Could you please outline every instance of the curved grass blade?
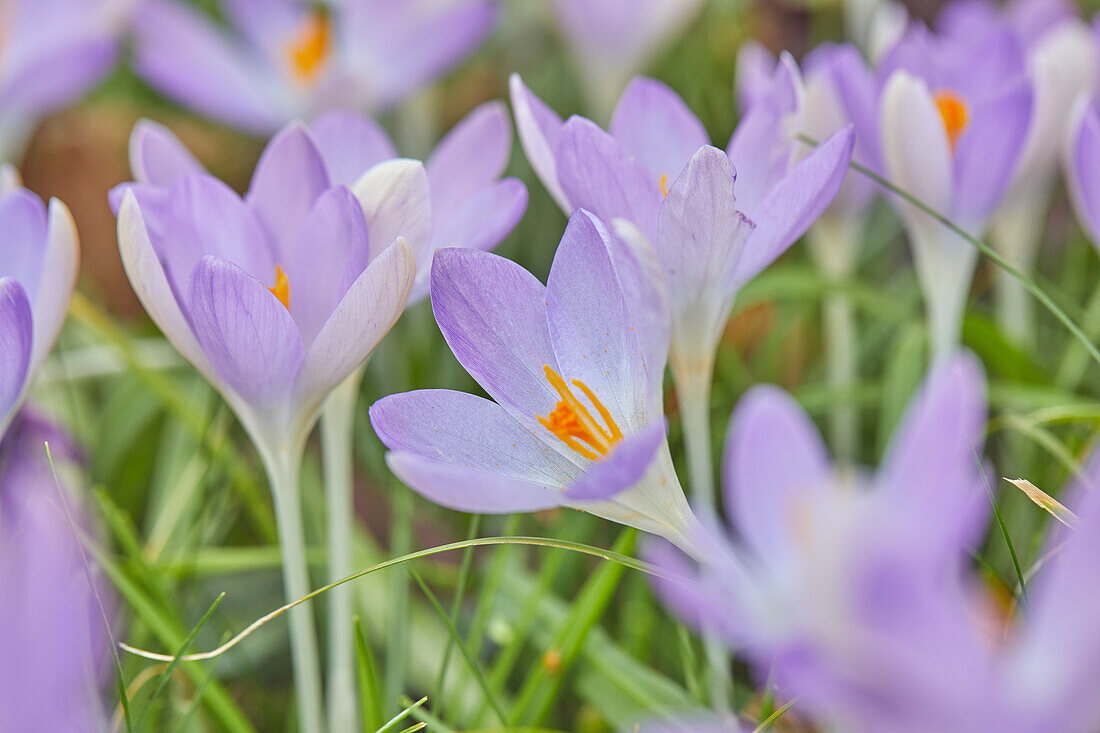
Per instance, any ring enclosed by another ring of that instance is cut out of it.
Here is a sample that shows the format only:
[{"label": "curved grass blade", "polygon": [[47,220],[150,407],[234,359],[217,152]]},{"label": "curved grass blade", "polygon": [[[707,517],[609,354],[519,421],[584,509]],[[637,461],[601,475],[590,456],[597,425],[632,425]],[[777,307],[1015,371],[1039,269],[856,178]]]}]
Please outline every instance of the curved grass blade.
[{"label": "curved grass blade", "polygon": [[396,729],[397,725],[419,708],[427,702],[428,698],[425,696],[408,706],[391,719],[384,725],[375,732],[378,733],[388,733]]}]

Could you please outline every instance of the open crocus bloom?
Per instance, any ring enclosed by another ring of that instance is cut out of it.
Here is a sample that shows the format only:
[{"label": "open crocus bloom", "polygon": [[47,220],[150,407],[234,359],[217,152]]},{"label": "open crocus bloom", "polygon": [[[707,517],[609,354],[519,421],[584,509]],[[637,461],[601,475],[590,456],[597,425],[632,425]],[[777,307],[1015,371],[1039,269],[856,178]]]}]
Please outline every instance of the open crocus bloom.
[{"label": "open crocus bloom", "polygon": [[[658,582],[658,590],[666,604],[686,620],[718,634],[749,657],[763,677],[773,670],[780,695],[788,699],[809,693],[802,685],[820,658],[840,647],[854,652],[852,675],[875,672],[873,662],[862,662],[858,654],[875,648],[876,636],[890,620],[928,612],[924,605],[908,607],[914,600],[905,583],[891,583],[889,571],[901,569],[929,587],[950,587],[958,573],[964,548],[976,542],[984,530],[984,509],[979,457],[985,424],[984,381],[976,359],[957,355],[936,366],[911,404],[880,468],[873,474],[840,472],[831,465],[820,434],[794,400],[776,387],[756,387],[744,396],[733,414],[725,453],[724,488],[726,511],[737,540],[714,528],[697,541],[707,549],[704,562],[694,565],[667,546],[654,547],[650,557],[673,579]],[[948,665],[931,667],[916,696],[935,686],[947,691],[964,671]],[[896,730],[889,726],[846,725],[842,730]],[[889,682],[903,688],[915,679],[906,676]],[[849,692],[839,681],[834,693],[840,696]],[[922,730],[945,730],[951,727],[926,726]],[[922,628],[943,616],[939,611]],[[799,710],[818,710],[799,702]],[[938,650],[954,641],[944,638]]]},{"label": "open crocus bloom", "polygon": [[118,48],[118,36],[131,0],[10,0],[0,5],[0,26],[3,36],[0,40],[0,161],[11,160],[19,156],[34,125],[39,118],[74,101],[101,80],[115,64]]},{"label": "open crocus bloom", "polygon": [[308,119],[328,108],[348,106],[378,110],[396,103],[468,55],[485,37],[496,22],[496,6],[492,0],[350,0],[323,6],[302,0],[229,0],[225,4],[230,27],[225,31],[208,18],[177,0],[146,0],[135,19],[135,67],[154,87],[199,112],[253,134],[269,134],[293,119]]},{"label": "open crocus bloom", "polygon": [[[607,133],[585,118],[574,116],[564,122],[513,75],[510,84],[518,132],[529,162],[565,213],[582,206],[606,221],[622,218],[632,222],[654,247],[669,276],[673,337],[671,362],[678,379],[688,375],[709,378],[717,339],[737,290],[794,243],[827,206],[843,182],[853,144],[852,130],[844,129],[799,161],[804,148],[797,140],[803,95],[800,76],[789,56],[785,56],[767,86],[736,129],[725,154],[711,147],[701,122],[672,90],[653,79],[635,78],[620,98]],[[733,200],[734,165],[737,173],[737,208]]]},{"label": "open crocus bloom", "polygon": [[474,250],[449,248],[437,251],[432,271],[431,298],[437,322],[454,355],[493,400],[447,390],[421,390],[388,396],[369,409],[373,428],[388,449],[388,465],[404,482],[433,501],[461,511],[503,513],[570,506],[663,536],[691,552],[693,518],[673,468],[665,436],[661,384],[668,343],[667,306],[646,269],[654,267],[652,255],[613,236],[595,216],[581,209],[572,216],[557,250],[546,287],[512,261]]},{"label": "open crocus bloom", "polygon": [[316,419],[323,398],[360,364],[403,312],[416,273],[413,251],[399,233],[425,227],[426,184],[420,164],[399,159],[375,166],[356,185],[359,199],[345,186],[330,187],[322,160],[305,129],[294,124],[275,137],[264,152],[244,201],[217,179],[201,174],[184,175],[169,188],[140,183],[123,188],[118,227],[122,260],[134,290],[157,325],[189,361],[221,391],[249,431],[262,453],[300,446]]},{"label": "open crocus bloom", "polygon": [[[884,57],[879,72],[883,88],[879,112],[884,169],[889,180],[976,237],[980,236],[1014,174],[1027,134],[1032,112],[1032,86],[1025,74],[1023,47],[1012,33],[990,31],[970,40],[934,35],[922,27],[916,27]],[[961,320],[978,253],[975,248],[928,215],[899,199],[897,205],[906,226],[929,316],[934,352],[940,354],[948,353],[959,338]]]},{"label": "open crocus bloom", "polygon": [[57,484],[43,443],[48,441],[55,468],[63,475],[75,458],[75,450],[62,432],[24,411],[18,415],[0,445],[0,588],[0,640],[5,652],[0,658],[0,718],[8,731],[67,731],[89,733],[108,729],[101,687],[107,667],[109,648],[105,614],[110,612],[106,583],[100,583],[95,569],[87,567],[79,534],[87,525],[75,497],[65,496],[68,489]]},{"label": "open crocus bloom", "polygon": [[[517,178],[501,178],[511,153],[511,128],[507,110],[501,102],[489,102],[476,108],[443,137],[424,165],[423,175],[406,165],[405,182],[412,188],[405,194],[420,213],[405,220],[405,229],[393,233],[404,236],[416,254],[418,270],[410,305],[427,294],[432,251],[443,246],[492,249],[513,230],[526,209],[528,191]],[[309,128],[311,133],[299,143],[309,148],[306,181],[317,180],[319,185],[346,185],[365,200],[388,193],[366,190],[389,179],[363,175],[377,165],[398,159],[397,150],[384,130],[368,116],[338,109],[322,115]],[[144,119],[135,126],[130,139],[131,171],[138,183],[167,188],[186,175],[206,172],[177,137],[161,125]],[[263,191],[280,185],[273,180],[267,186],[253,186]],[[121,189],[112,196],[116,208],[121,199]],[[324,173],[315,170],[318,157]]]},{"label": "open crocus bloom", "polygon": [[67,208],[62,202],[52,198],[47,207],[36,195],[18,186],[18,175],[13,168],[5,165],[0,170],[0,176],[5,182],[0,190],[0,236],[5,241],[0,250],[0,438],[21,405],[34,378],[55,342],[62,325],[78,272],[79,247],[75,225]]}]

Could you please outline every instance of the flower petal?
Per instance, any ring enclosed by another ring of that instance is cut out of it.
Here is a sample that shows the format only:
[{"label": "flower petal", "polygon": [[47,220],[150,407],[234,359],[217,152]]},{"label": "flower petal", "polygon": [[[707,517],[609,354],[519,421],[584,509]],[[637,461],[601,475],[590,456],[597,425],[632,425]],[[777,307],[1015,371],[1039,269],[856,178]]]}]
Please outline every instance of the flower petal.
[{"label": "flower petal", "polygon": [[659,81],[643,77],[635,77],[623,92],[612,116],[609,131],[625,149],[640,159],[647,167],[652,177],[659,180],[663,175],[670,181],[675,179],[691,157],[701,147],[710,143],[709,138],[701,122],[673,90]]},{"label": "flower petal", "polygon": [[268,407],[286,399],[303,359],[303,345],[297,328],[288,310],[270,290],[237,265],[211,256],[200,259],[191,276],[189,312],[196,337],[222,381],[248,403],[261,407]]},{"label": "flower petal", "polygon": [[31,302],[35,302],[43,276],[47,233],[47,212],[42,200],[26,189],[18,189],[0,200],[0,231],[3,237],[3,243],[0,247],[0,277],[9,277],[19,282]]},{"label": "flower petal", "polygon": [[641,480],[656,456],[658,450],[666,438],[667,426],[664,419],[660,418],[637,433],[629,436],[613,446],[612,450],[598,461],[593,462],[588,470],[563,493],[572,502],[603,501],[631,488]]},{"label": "flower petal", "polygon": [[425,163],[431,194],[433,214],[437,221],[444,221],[455,215],[463,204],[499,180],[507,165],[511,150],[511,128],[507,108],[501,101],[493,101],[478,106],[444,136]]},{"label": "flower petal", "polygon": [[764,385],[753,388],[741,398],[731,418],[724,454],[723,472],[724,480],[723,494],[727,516],[761,561],[765,563],[780,562],[790,554],[799,504],[829,488],[833,472],[824,444],[816,428],[795,400],[779,388]]},{"label": "flower petal", "polygon": [[310,126],[315,141],[325,162],[330,180],[334,184],[351,185],[370,168],[383,161],[399,157],[396,148],[383,128],[371,118],[357,112],[346,110],[331,110],[314,120]]},{"label": "flower petal", "polygon": [[129,141],[129,159],[131,171],[136,182],[169,187],[186,176],[206,172],[202,165],[174,134],[162,124],[146,119],[141,119],[136,124],[131,133]]},{"label": "flower petal", "polygon": [[568,217],[574,207],[564,192],[559,181],[556,158],[559,137],[563,123],[561,117],[525,86],[518,74],[514,73],[508,79],[517,132],[527,160],[551,196]]},{"label": "flower petal", "polygon": [[361,176],[352,187],[352,191],[361,204],[366,221],[372,255],[387,247],[399,237],[406,239],[416,256],[419,277],[425,277],[430,265],[430,254],[428,250],[432,225],[432,202],[426,173],[421,161],[399,158],[378,163]]},{"label": "flower petal", "polygon": [[507,478],[493,472],[456,466],[408,453],[394,452],[386,455],[387,465],[398,478],[430,501],[456,511],[490,514],[506,514],[538,511],[560,506],[560,493],[544,485],[518,479]]},{"label": "flower petal", "polygon": [[0,437],[4,433],[18,407],[27,379],[33,344],[33,326],[31,308],[25,292],[19,283],[12,278],[0,277]]},{"label": "flower petal", "polygon": [[80,248],[75,223],[68,208],[59,200],[51,198],[48,210],[48,221],[43,259],[43,273],[34,304],[34,346],[30,369],[35,373],[45,360],[55,343],[66,316],[79,271]]},{"label": "flower petal", "polygon": [[1066,158],[1068,188],[1078,216],[1088,232],[1094,245],[1100,248],[1100,112],[1091,104],[1085,104],[1083,99],[1078,107],[1077,114],[1078,123],[1074,131]]}]

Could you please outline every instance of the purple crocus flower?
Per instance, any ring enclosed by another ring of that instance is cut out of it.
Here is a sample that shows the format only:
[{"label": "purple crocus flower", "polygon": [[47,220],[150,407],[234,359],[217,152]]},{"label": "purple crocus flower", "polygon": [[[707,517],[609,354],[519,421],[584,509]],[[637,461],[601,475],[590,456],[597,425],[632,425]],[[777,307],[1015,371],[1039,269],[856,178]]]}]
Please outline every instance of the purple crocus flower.
[{"label": "purple crocus flower", "polygon": [[[1012,32],[991,30],[972,39],[936,34],[916,25],[884,56],[878,72],[881,84],[880,131],[884,169],[889,180],[975,236],[980,236],[1015,173],[1032,117],[1032,88],[1026,72],[1024,47]],[[963,312],[977,258],[977,249],[928,215],[899,199],[898,208],[908,233],[928,313],[934,353],[947,354],[958,341]]]},{"label": "purple crocus flower", "polygon": [[28,390],[54,343],[61,328],[78,273],[79,247],[75,225],[67,206],[53,198],[47,207],[35,194],[19,186],[19,177],[14,168],[4,165],[0,169],[0,232],[5,244],[0,249],[0,438],[25,398]]},{"label": "purple crocus flower", "polygon": [[48,440],[55,465],[62,471],[76,455],[65,435],[43,421],[22,411],[0,444],[0,583],[0,642],[5,652],[0,658],[0,717],[6,731],[70,731],[82,733],[105,730],[107,718],[101,697],[109,645],[100,603],[105,589],[95,581],[95,569],[87,567],[76,529],[84,524],[76,498],[62,493],[68,490],[55,484],[43,443]]},{"label": "purple crocus flower", "polygon": [[1091,100],[1086,104],[1083,99],[1076,113],[1076,122],[1073,127],[1073,135],[1067,150],[1065,164],[1068,189],[1079,219],[1095,246],[1100,247],[1100,111]]},{"label": "purple crocus flower", "polygon": [[521,267],[506,259],[472,249],[439,249],[432,266],[431,295],[436,321],[455,356],[492,399],[448,390],[421,390],[388,396],[369,408],[373,429],[390,451],[387,464],[404,482],[434,502],[466,512],[506,513],[569,506],[660,535],[691,551],[692,516],[673,468],[665,435],[661,384],[668,343],[667,302],[649,273],[654,255],[617,238],[593,214],[579,209],[571,218],[559,246],[545,287]]},{"label": "purple crocus flower", "polygon": [[0,27],[3,31],[3,42],[0,46],[0,161],[12,160],[20,155],[38,118],[73,102],[101,80],[115,64],[118,48],[117,36],[132,0],[10,0],[0,5]]},{"label": "purple crocus flower", "polygon": [[362,362],[403,311],[416,272],[413,251],[400,233],[417,231],[426,217],[427,186],[422,168],[414,161],[394,160],[375,166],[356,183],[359,199],[346,186],[331,186],[319,151],[305,128],[296,124],[286,127],[265,149],[244,200],[217,179],[202,174],[176,175],[187,161],[174,150],[154,156],[156,138],[146,138],[151,147],[139,146],[135,168],[156,180],[175,179],[170,187],[141,183],[120,189],[119,234],[121,255],[130,281],[150,316],[183,355],[221,391],[266,457],[302,443],[315,421],[324,397]]},{"label": "purple crocus flower", "polygon": [[[688,383],[709,385],[716,345],[737,291],[799,238],[829,203],[842,184],[853,146],[853,131],[844,128],[807,155],[796,137],[803,96],[800,74],[788,55],[734,132],[726,153],[711,147],[701,122],[672,90],[653,79],[635,78],[620,98],[607,133],[585,118],[574,116],[564,122],[513,75],[511,89],[518,132],[528,158],[544,185],[565,212],[582,206],[607,221],[621,218],[631,222],[655,247],[667,278],[672,314],[671,366],[680,391]],[[738,201],[734,204],[734,166]]]},{"label": "purple crocus flower", "polygon": [[651,58],[678,35],[703,6],[702,0],[553,0],[552,5],[562,32],[574,55],[581,79],[597,114],[601,117],[608,113],[630,78],[641,71]]},{"label": "purple crocus flower", "polygon": [[[834,469],[816,428],[794,400],[776,387],[756,387],[743,397],[733,415],[724,459],[724,503],[736,540],[713,528],[697,539],[707,559],[695,566],[667,546],[655,547],[650,555],[670,579],[657,582],[664,602],[682,618],[721,637],[748,657],[762,677],[771,673],[783,698],[799,697],[798,710],[818,711],[805,684],[807,672],[837,648],[853,653],[851,675],[877,675],[875,664],[858,656],[876,649],[881,634],[924,613],[923,630],[945,614],[909,587],[955,588],[965,547],[973,546],[982,534],[985,519],[979,457],[985,424],[984,381],[977,360],[958,355],[936,365],[910,406],[879,469],[875,473]],[[978,709],[961,720],[970,720],[983,711],[972,696],[959,694],[973,669],[956,665],[930,666],[919,675],[889,678],[889,684],[908,690],[912,700],[932,691],[956,690],[955,697]],[[921,725],[842,725],[842,730],[953,730],[929,723],[948,711],[912,708]],[[861,679],[837,680],[830,692],[838,699],[859,694]],[[937,652],[949,653],[958,639],[922,638]]]},{"label": "purple crocus flower", "polygon": [[[511,127],[506,106],[494,100],[477,107],[444,136],[423,165],[423,174],[413,169],[409,160],[403,163],[415,189],[415,205],[420,209],[419,216],[406,218],[404,230],[398,232],[410,243],[416,256],[418,271],[409,304],[418,302],[428,291],[428,276],[433,251],[444,246],[492,249],[513,230],[527,208],[527,192],[523,182],[511,177],[501,178],[511,153]],[[310,141],[323,161],[328,183],[349,186],[358,195],[382,195],[365,192],[372,179],[362,180],[366,172],[381,164],[399,159],[396,148],[384,130],[368,116],[345,110],[333,110],[322,115],[310,127]],[[166,188],[188,175],[206,171],[175,135],[162,125],[144,119],[135,126],[130,141],[131,170],[137,182]],[[115,209],[121,200],[121,189],[112,194]]]},{"label": "purple crocus flower", "polygon": [[177,0],[146,0],[135,19],[135,65],[139,74],[164,93],[196,111],[253,134],[270,134],[293,119],[308,119],[327,109],[349,106],[377,111],[391,106],[447,70],[480,44],[495,24],[497,12],[495,0],[349,0],[323,5],[301,0],[225,0],[228,28],[219,28],[212,20]]}]

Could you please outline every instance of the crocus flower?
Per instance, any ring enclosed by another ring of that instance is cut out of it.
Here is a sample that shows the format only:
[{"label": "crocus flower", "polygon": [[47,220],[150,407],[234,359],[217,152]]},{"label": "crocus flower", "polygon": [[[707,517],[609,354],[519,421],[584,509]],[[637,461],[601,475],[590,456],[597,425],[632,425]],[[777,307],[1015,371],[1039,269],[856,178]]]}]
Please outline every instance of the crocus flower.
[{"label": "crocus flower", "polygon": [[[420,208],[419,216],[406,218],[402,232],[416,255],[418,271],[409,303],[415,303],[427,293],[432,251],[443,246],[492,249],[513,230],[526,209],[527,191],[521,180],[502,176],[511,152],[511,128],[507,110],[501,102],[488,102],[476,108],[443,137],[424,164],[426,187],[416,173],[415,206]],[[384,162],[398,159],[396,148],[384,130],[368,116],[345,110],[334,110],[324,114],[310,125],[310,143],[323,162],[328,183],[353,187],[353,192],[366,194],[358,183],[367,171]],[[138,183],[166,188],[188,175],[206,171],[174,134],[158,123],[144,120],[135,125],[130,141],[131,171]],[[120,203],[122,188],[112,194],[115,207]]]},{"label": "crocus flower", "polygon": [[[974,37],[983,33],[1009,31],[1017,37],[1026,50],[1028,75],[1032,82],[1034,95],[1032,118],[1013,180],[991,221],[991,241],[1010,262],[1030,271],[1038,253],[1047,212],[1055,186],[1060,154],[1065,145],[1068,131],[1066,116],[1077,96],[1095,87],[1099,62],[1096,41],[1088,25],[1079,17],[1073,4],[1059,0],[1014,0],[1002,9],[985,2],[957,0],[944,8],[937,24],[943,32],[971,42]],[[1005,277],[999,281],[999,309],[1003,328],[1018,339],[1025,341],[1033,337],[1033,321],[1030,297],[1017,279]]]},{"label": "crocus flower", "polygon": [[229,26],[221,29],[209,18],[176,0],[146,0],[135,19],[135,66],[139,74],[162,92],[196,111],[252,134],[270,134],[293,119],[309,119],[326,109],[349,106],[377,111],[391,106],[447,70],[479,45],[495,24],[497,11],[494,0],[349,0],[323,6],[302,0],[228,0],[225,4]]},{"label": "crocus flower", "polygon": [[55,465],[60,472],[75,456],[70,443],[57,429],[24,411],[15,420],[0,445],[0,588],[0,642],[5,652],[0,658],[0,717],[7,731],[66,731],[90,733],[107,729],[101,689],[109,650],[104,614],[109,602],[94,568],[86,565],[77,530],[85,525],[78,501],[55,483],[43,442],[48,441]]},{"label": "crocus flower", "polygon": [[1100,112],[1091,101],[1081,100],[1076,111],[1072,137],[1067,149],[1065,164],[1068,189],[1079,219],[1095,246],[1100,247],[1100,151]]},{"label": "crocus flower", "polygon": [[79,246],[74,222],[66,206],[54,198],[47,206],[34,194],[18,185],[18,175],[12,167],[5,165],[0,170],[0,232],[5,244],[0,249],[0,438],[25,398],[28,390],[54,343],[61,328],[78,273]]},{"label": "crocus flower", "polygon": [[[833,198],[843,182],[853,144],[853,131],[844,128],[802,159],[805,149],[797,139],[803,94],[800,74],[789,56],[784,56],[760,102],[752,106],[734,132],[725,155],[711,146],[700,121],[671,89],[653,79],[635,78],[628,87],[615,110],[608,134],[586,118],[575,116],[564,122],[513,75],[511,89],[518,132],[530,163],[565,213],[582,206],[607,221],[620,217],[631,221],[656,249],[667,276],[672,313],[671,365],[679,386],[687,379],[709,383],[716,345],[737,291],[799,238]],[[734,167],[738,200],[734,206]]]},{"label": "crocus flower", "polygon": [[521,267],[504,258],[471,249],[444,248],[435,253],[430,294],[437,323],[457,359],[493,399],[447,390],[420,390],[388,396],[371,406],[370,415],[375,432],[390,451],[386,460],[396,475],[422,495],[447,507],[469,512],[506,513],[568,506],[664,536],[691,551],[688,531],[694,522],[671,462],[662,410],[661,380],[667,351],[667,303],[650,274],[653,255],[614,236],[596,216],[580,209],[572,216],[557,250],[546,287]]},{"label": "crocus flower", "polygon": [[575,57],[580,77],[598,115],[606,115],[630,78],[641,71],[654,55],[677,36],[699,11],[704,3],[700,0],[553,0],[552,4],[561,30]]},{"label": "crocus flower", "polygon": [[[884,169],[890,181],[947,218],[973,236],[980,236],[1011,181],[1024,146],[1032,114],[1032,89],[1025,72],[1025,55],[1021,42],[1009,31],[992,31],[963,39],[947,35],[937,36],[917,25],[883,59],[878,73],[883,87],[880,105],[880,131]],[[913,205],[897,199],[898,207],[908,234],[928,314],[934,353],[947,354],[958,341],[962,316],[978,253],[968,242]]]},{"label": "crocus flower", "polygon": [[100,81],[114,66],[118,49],[117,37],[131,0],[10,0],[0,5],[0,28],[3,32],[3,42],[0,46],[0,162],[19,157],[38,119],[73,102]]},{"label": "crocus flower", "polygon": [[[984,381],[976,359],[956,355],[936,365],[907,412],[879,469],[873,473],[834,469],[816,428],[794,400],[776,387],[758,386],[744,396],[732,416],[725,456],[725,508],[734,532],[728,539],[716,525],[697,540],[705,549],[703,562],[693,565],[666,546],[653,548],[649,554],[667,575],[657,585],[664,602],[685,620],[715,633],[743,652],[763,678],[770,673],[782,698],[798,697],[797,710],[820,712],[816,705],[804,703],[805,679],[822,657],[839,648],[853,652],[853,673],[877,674],[874,662],[861,662],[859,654],[876,649],[877,635],[911,618],[929,614],[921,629],[942,619],[944,610],[930,607],[895,572],[922,588],[952,589],[961,569],[964,548],[975,544],[984,530],[984,509],[979,457],[985,422]],[[925,692],[971,689],[960,685],[972,668],[928,665],[923,674],[891,678],[889,683],[917,697]],[[925,726],[843,725],[842,730],[942,730],[955,728],[928,724],[946,711],[912,708]],[[859,683],[838,679],[831,692],[839,699],[860,693]],[[931,651],[948,653],[956,638],[928,639]],[[984,712],[974,697],[954,694],[976,708],[964,721]]]}]

